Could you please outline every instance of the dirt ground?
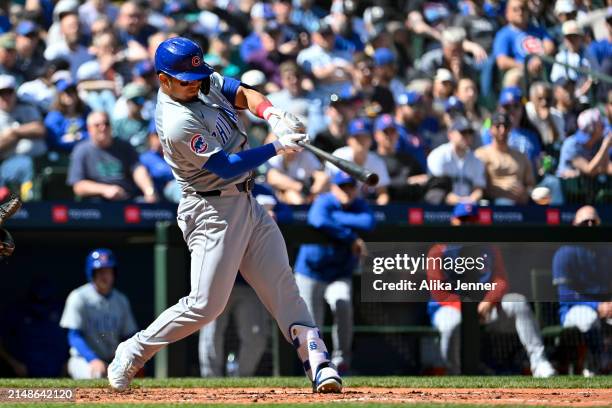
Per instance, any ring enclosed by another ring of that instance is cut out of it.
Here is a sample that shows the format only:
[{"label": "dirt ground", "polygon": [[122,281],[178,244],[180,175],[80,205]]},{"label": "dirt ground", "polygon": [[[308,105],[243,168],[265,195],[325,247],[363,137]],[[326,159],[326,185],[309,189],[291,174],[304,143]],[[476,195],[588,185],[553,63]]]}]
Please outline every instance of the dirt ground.
[{"label": "dirt ground", "polygon": [[246,404],[261,403],[309,403],[338,401],[349,402],[392,403],[426,403],[430,402],[445,403],[464,403],[489,405],[500,404],[580,406],[612,406],[612,389],[456,389],[408,388],[346,388],[342,394],[312,394],[309,389],[289,388],[266,388],[138,388],[119,394],[106,389],[81,388],[76,390],[76,401],[83,403],[171,403],[242,403]]}]

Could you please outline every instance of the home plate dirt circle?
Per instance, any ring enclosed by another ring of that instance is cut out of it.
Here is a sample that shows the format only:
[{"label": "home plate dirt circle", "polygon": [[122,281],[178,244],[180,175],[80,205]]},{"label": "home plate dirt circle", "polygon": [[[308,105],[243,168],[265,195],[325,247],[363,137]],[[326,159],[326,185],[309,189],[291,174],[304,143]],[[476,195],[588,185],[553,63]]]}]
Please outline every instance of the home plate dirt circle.
[{"label": "home plate dirt circle", "polygon": [[385,388],[349,387],[341,394],[314,394],[307,388],[282,388],[263,387],[259,388],[136,388],[124,393],[116,393],[106,388],[76,388],[76,403],[242,403],[246,404],[261,403],[290,403],[294,404],[336,401],[350,402],[381,403],[456,403],[492,405],[498,404],[574,406],[610,406],[612,399],[612,389],[513,389],[495,388],[491,389],[465,388]]}]

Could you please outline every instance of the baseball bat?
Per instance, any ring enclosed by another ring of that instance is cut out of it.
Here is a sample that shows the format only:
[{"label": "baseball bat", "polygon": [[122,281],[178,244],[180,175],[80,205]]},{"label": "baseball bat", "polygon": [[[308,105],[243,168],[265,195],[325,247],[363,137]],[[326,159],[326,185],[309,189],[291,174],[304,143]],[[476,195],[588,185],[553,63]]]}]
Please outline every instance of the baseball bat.
[{"label": "baseball bat", "polygon": [[298,142],[298,144],[318,157],[329,162],[358,180],[370,186],[377,186],[380,177],[375,173],[365,168],[347,160],[340,158],[322,150],[308,143]]}]

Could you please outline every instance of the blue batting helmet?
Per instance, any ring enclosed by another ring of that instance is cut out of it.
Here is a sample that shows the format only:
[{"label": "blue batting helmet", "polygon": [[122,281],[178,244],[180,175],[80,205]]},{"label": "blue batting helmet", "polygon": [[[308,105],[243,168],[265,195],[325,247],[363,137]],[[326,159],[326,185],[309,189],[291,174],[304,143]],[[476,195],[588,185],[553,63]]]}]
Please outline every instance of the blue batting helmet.
[{"label": "blue batting helmet", "polygon": [[170,76],[182,81],[192,81],[205,79],[213,73],[215,70],[204,61],[203,52],[200,46],[192,40],[182,37],[175,37],[163,41],[158,47],[155,54],[155,67],[157,72],[163,72]]},{"label": "blue batting helmet", "polygon": [[95,270],[103,268],[116,268],[117,265],[115,257],[113,253],[110,249],[102,248],[98,248],[89,253],[86,259],[86,264],[85,271],[88,281],[91,281]]}]

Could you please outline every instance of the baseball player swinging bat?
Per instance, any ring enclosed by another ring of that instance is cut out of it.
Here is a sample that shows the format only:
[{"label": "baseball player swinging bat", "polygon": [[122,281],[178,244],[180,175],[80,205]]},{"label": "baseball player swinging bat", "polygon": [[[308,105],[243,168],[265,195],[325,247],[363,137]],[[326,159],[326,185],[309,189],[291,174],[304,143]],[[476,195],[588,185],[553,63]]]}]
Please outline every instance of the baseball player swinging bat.
[{"label": "baseball player swinging bat", "polygon": [[[155,121],[164,156],[182,190],[182,196],[177,212],[177,222],[191,254],[191,291],[160,315],[145,329],[118,345],[113,360],[107,370],[109,383],[115,391],[126,391],[137,371],[162,348],[187,336],[214,320],[225,309],[238,269],[276,320],[286,340],[294,346],[314,392],[323,393],[342,392],[342,380],[332,362],[324,341],[297,287],[281,232],[266,210],[252,198],[252,171],[274,156],[304,149],[296,143],[309,141],[303,124],[272,104],[264,95],[235,79],[222,76],[204,61],[203,51],[198,44],[185,37],[173,37],[162,42],[155,52],[155,66],[160,84],[157,99]],[[237,112],[246,109],[266,121],[277,140],[251,149],[248,143],[247,131]]]}]

